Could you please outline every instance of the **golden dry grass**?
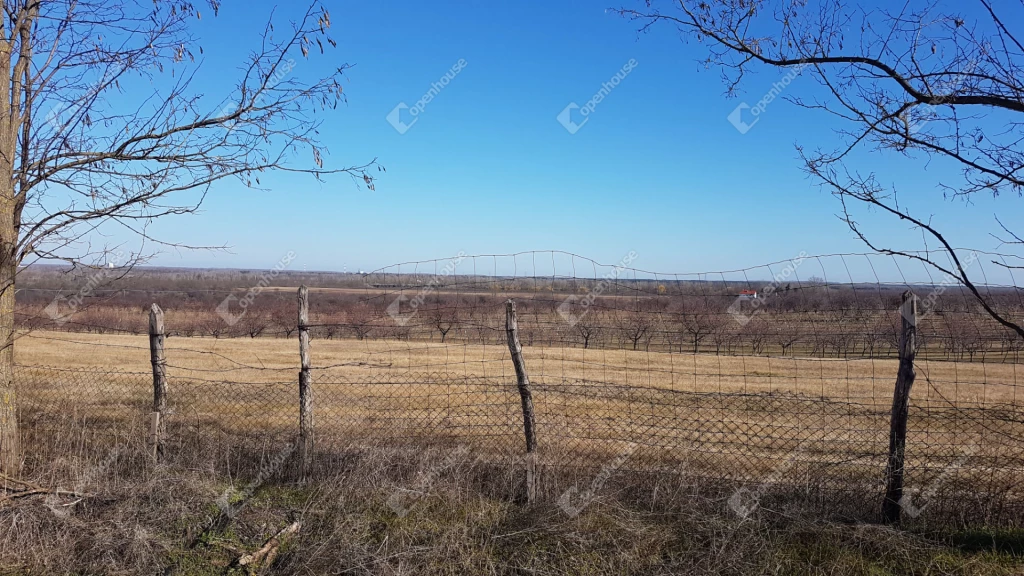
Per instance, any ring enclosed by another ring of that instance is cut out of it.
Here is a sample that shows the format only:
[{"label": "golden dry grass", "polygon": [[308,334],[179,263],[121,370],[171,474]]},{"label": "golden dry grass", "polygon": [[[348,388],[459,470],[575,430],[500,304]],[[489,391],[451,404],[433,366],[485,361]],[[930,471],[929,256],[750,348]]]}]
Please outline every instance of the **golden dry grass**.
[{"label": "golden dry grass", "polygon": [[[896,360],[854,360],[778,357],[733,356],[557,347],[527,347],[524,352],[531,379],[539,383],[588,381],[691,392],[786,393],[862,403],[890,403],[897,367]],[[408,374],[440,373],[450,378],[482,378],[514,381],[515,375],[505,346],[449,344],[380,340],[333,339],[312,341],[313,368],[327,378],[351,383]],[[295,338],[168,338],[166,352],[170,376],[254,383],[292,381],[298,368],[298,350]],[[147,336],[46,332],[33,332],[19,339],[15,350],[18,364],[149,372],[150,368]],[[974,363],[919,360],[919,377],[912,394],[916,403],[952,403],[958,405],[1019,403],[1017,365],[1006,363]]]},{"label": "golden dry grass", "polygon": [[[607,461],[631,442],[641,446],[630,462],[687,469],[699,474],[762,480],[779,471],[787,477],[836,481],[870,491],[884,469],[888,434],[888,414],[897,361],[696,355],[622,350],[526,347],[524,353],[533,383],[542,458],[551,464]],[[334,339],[312,341],[316,427],[321,444],[338,441],[376,447],[390,440],[449,438],[481,448],[489,444],[504,452],[522,450],[522,421],[514,373],[506,347],[381,340]],[[295,434],[298,418],[298,346],[295,338],[168,338],[166,348],[174,422],[199,432],[222,431],[236,438],[254,438],[266,433]],[[993,482],[1017,473],[1024,425],[1016,404],[1016,365],[922,361],[913,394],[907,467],[933,477],[970,449],[973,464],[963,464],[964,474],[989,474]],[[21,389],[22,399],[39,405],[51,388],[85,413],[126,419],[146,412],[151,401],[147,336],[36,332],[19,339],[15,356],[21,366],[49,366],[100,371],[94,391],[90,384],[38,370],[30,387]],[[142,372],[134,380],[103,381],[103,370]]]}]

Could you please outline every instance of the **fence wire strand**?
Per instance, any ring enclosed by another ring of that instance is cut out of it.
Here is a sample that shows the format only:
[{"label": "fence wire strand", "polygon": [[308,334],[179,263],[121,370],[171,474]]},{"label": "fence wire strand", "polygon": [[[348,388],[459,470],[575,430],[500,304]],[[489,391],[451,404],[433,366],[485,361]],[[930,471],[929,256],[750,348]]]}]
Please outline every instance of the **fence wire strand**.
[{"label": "fence wire strand", "polygon": [[[372,273],[309,281],[317,452],[339,453],[366,445],[416,446],[439,442],[469,445],[482,457],[505,458],[523,454],[523,415],[506,338],[505,300],[514,300],[535,409],[539,456],[545,468],[596,470],[631,445],[623,471],[682,475],[755,485],[778,485],[820,494],[826,507],[841,495],[856,505],[881,502],[898,353],[900,294],[911,289],[919,300],[917,382],[912,390],[906,457],[908,493],[929,500],[927,514],[936,517],[974,515],[990,522],[1020,523],[1024,461],[1024,411],[1018,391],[1017,368],[1024,342],[985,313],[968,290],[913,262],[866,254],[800,257],[754,268],[715,273],[661,274],[631,267],[633,257],[611,266],[559,251],[467,257],[395,265]],[[142,436],[153,399],[144,309],[152,299],[167,311],[170,436],[183,451],[209,435],[238,444],[291,441],[299,421],[294,287],[300,278],[282,276],[231,323],[217,313],[219,299],[233,290],[174,290],[130,284],[60,322],[45,312],[56,290],[43,286],[18,303],[22,334],[16,380],[27,441],[46,433],[49,414],[80,414],[83,426]],[[1012,322],[1024,322],[1024,300],[1012,278],[995,275],[979,286],[990,303]]]}]

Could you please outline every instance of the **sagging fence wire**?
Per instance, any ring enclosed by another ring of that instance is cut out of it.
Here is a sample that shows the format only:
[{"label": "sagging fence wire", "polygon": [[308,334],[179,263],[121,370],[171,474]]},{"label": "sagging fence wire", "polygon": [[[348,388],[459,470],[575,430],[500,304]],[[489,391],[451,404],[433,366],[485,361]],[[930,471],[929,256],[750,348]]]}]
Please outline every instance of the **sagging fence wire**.
[{"label": "sagging fence wire", "polygon": [[[294,285],[285,276],[230,325],[216,313],[217,302],[206,299],[203,307],[180,300],[194,291],[159,291],[166,314],[167,411],[164,415],[166,458],[213,440],[238,445],[292,442],[301,431],[296,335],[304,328],[310,336],[311,458],[328,458],[367,446],[425,446],[438,443],[470,446],[480,457],[498,460],[524,457],[524,402],[508,342],[507,300],[517,306],[517,331],[530,387],[536,445],[532,471],[537,497],[552,497],[544,482],[550,469],[594,470],[632,445],[621,465],[623,474],[673,474],[771,490],[799,491],[830,509],[879,510],[887,490],[895,384],[901,357],[901,301],[908,289],[917,301],[914,366],[920,378],[910,391],[903,467],[906,497],[918,496],[914,510],[925,517],[974,517],[997,523],[1019,524],[1024,416],[1016,382],[1022,342],[984,312],[966,289],[917,271],[921,281],[909,282],[906,262],[865,255],[813,257],[768,266],[713,274],[656,274],[620,264],[606,267],[562,252],[473,257],[407,264],[309,289],[309,321],[298,326]],[[33,435],[44,433],[45,414],[72,410],[87,417],[81,425],[147,436],[154,397],[143,301],[156,295],[143,289],[77,313],[72,321],[41,323],[42,302],[28,301],[21,310],[30,321],[19,344],[43,361],[18,367],[19,396]],[[1013,281],[982,284],[988,299],[1008,318],[1024,320],[1024,303]],[[56,344],[67,358],[115,356],[119,366],[135,366],[137,371],[119,372],[100,365],[47,368],[48,350]],[[119,316],[118,329],[104,328],[104,317]],[[887,265],[891,281],[879,279]]]}]

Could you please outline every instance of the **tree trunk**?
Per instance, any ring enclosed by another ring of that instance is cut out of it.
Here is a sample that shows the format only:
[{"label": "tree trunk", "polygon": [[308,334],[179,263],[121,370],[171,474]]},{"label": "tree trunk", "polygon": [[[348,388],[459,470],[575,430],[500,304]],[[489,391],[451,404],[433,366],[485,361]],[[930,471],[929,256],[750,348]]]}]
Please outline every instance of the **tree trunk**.
[{"label": "tree trunk", "polygon": [[17,403],[14,376],[14,330],[15,278],[17,266],[13,247],[16,241],[13,223],[13,215],[0,207],[0,250],[0,472],[10,475],[19,472],[21,462],[19,433],[17,418]]},{"label": "tree trunk", "polygon": [[[19,150],[17,143],[22,122],[29,122],[29,113],[22,110],[30,106],[29,89],[24,82],[31,74],[30,62],[32,54],[31,33],[33,24],[38,12],[38,3],[28,8],[19,8],[15,20],[19,22],[17,29],[8,31],[6,25],[0,39],[0,135],[0,473],[11,475],[19,473],[21,461],[20,439],[17,418],[18,409],[14,376],[14,328],[15,280],[18,268],[18,227],[22,205],[17,196],[14,173],[15,160],[24,149]],[[13,50],[15,36],[19,41],[19,50],[16,56]],[[7,4],[0,1],[0,8]]]},{"label": "tree trunk", "polygon": [[[20,470],[20,442],[17,419],[17,406],[14,376],[15,296],[15,280],[18,266],[17,251],[18,238],[15,193],[12,176],[13,168],[11,160],[0,158],[0,473],[15,474]],[[9,122],[0,121],[0,157],[4,151],[14,151],[14,135]],[[0,49],[0,60],[10,56]],[[11,110],[8,102],[0,111],[0,115],[4,114],[3,108]]]}]

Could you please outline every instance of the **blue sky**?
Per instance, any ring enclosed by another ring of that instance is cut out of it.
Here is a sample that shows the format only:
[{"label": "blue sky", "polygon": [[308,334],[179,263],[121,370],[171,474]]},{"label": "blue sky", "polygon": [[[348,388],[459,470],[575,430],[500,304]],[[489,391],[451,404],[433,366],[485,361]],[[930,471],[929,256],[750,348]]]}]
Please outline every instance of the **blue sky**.
[{"label": "blue sky", "polygon": [[[669,27],[638,35],[635,25],[594,2],[421,3],[392,0],[379,2],[331,2],[333,33],[339,48],[298,63],[294,74],[313,77],[328,66],[353,63],[345,87],[349,103],[326,115],[323,134],[328,164],[351,165],[377,158],[386,169],[371,192],[342,177],[323,184],[286,174],[263,179],[272,191],[249,191],[230,181],[216,186],[199,215],[164,220],[151,229],[159,238],[196,245],[228,245],[229,252],[168,252],[152,261],[159,265],[270,268],[290,249],[298,255],[292,266],[311,270],[374,269],[399,262],[452,256],[557,249],[613,264],[635,250],[635,267],[674,273],[732,269],[792,258],[799,255],[866,251],[837,218],[838,203],[802,174],[793,144],[834,146],[832,119],[777,99],[747,134],[741,134],[726,118],[742,100],[757,101],[781,75],[770,69],[746,78],[739,98],[726,99],[719,72],[698,66],[703,47],[680,39]],[[944,166],[863,153],[859,165],[900,188],[902,202],[925,207],[937,226],[950,230],[955,245],[991,250],[997,243],[988,235],[996,212],[1007,222],[1021,221],[1018,198],[978,198],[973,205],[942,201],[935,184]],[[218,18],[204,17],[197,29],[205,53],[196,85],[211,96],[230,89],[229,80],[274,7],[274,2],[257,0],[223,4]],[[571,135],[555,117],[571,102],[583,105],[631,59],[637,65],[595,108],[579,131]],[[417,115],[417,122],[402,135],[385,118],[401,101],[411,106],[461,59],[466,65]],[[921,248],[920,236],[876,214],[862,219],[867,228],[894,247]],[[813,93],[813,80],[798,77],[788,89],[794,96]],[[282,27],[299,6],[280,5],[274,19]]]}]

